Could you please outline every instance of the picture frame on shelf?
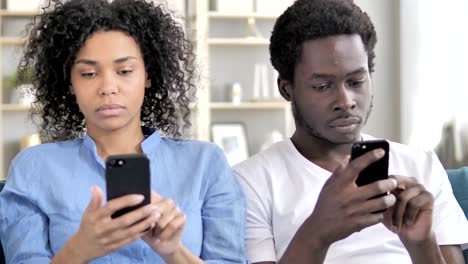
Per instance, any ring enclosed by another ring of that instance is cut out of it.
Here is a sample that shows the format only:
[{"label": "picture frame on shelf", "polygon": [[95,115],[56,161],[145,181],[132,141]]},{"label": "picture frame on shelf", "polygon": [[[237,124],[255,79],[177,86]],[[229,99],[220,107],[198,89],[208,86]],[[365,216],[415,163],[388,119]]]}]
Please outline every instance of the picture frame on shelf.
[{"label": "picture frame on shelf", "polygon": [[232,166],[248,158],[249,154],[248,153],[247,139],[245,125],[242,123],[215,123],[211,125],[211,134],[212,142],[216,144],[223,150],[228,162],[230,166]]}]

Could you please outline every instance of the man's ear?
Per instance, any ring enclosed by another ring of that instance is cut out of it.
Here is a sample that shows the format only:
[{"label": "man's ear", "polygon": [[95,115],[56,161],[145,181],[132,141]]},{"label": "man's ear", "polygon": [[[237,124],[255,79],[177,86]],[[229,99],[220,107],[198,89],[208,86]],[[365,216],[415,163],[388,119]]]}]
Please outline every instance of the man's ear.
[{"label": "man's ear", "polygon": [[277,84],[279,91],[283,98],[287,101],[291,101],[293,85],[292,81],[284,79],[278,78],[277,80]]}]

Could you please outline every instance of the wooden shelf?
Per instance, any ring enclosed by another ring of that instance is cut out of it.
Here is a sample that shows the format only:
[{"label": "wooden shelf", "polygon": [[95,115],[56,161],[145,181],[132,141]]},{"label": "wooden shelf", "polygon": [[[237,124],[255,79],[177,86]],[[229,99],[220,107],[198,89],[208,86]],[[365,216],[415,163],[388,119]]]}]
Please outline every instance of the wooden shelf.
[{"label": "wooden shelf", "polygon": [[207,41],[209,45],[217,45],[221,46],[232,45],[253,46],[268,46],[269,44],[269,39],[263,38],[257,38],[251,37],[253,38],[209,38],[208,41]]},{"label": "wooden shelf", "polygon": [[[3,9],[1,10],[0,11],[0,16],[9,17],[31,17],[35,16],[39,14],[39,11],[33,11],[35,10],[27,11],[19,11],[7,10]],[[22,0],[18,0],[16,1],[20,1]]]},{"label": "wooden shelf", "polygon": [[208,17],[214,19],[250,19],[248,18],[261,19],[272,20],[276,19],[279,15],[260,13],[253,13],[243,14],[227,13],[221,12],[211,11],[209,12],[208,13]]},{"label": "wooden shelf", "polygon": [[25,39],[17,37],[0,37],[0,44],[7,45],[21,45],[25,43],[26,41]]},{"label": "wooden shelf", "polygon": [[234,104],[229,102],[210,102],[209,106],[211,110],[272,110],[276,109],[279,110],[286,109],[288,105],[288,103],[284,101],[271,101],[273,102],[267,101],[269,102],[247,102],[238,104]]},{"label": "wooden shelf", "polygon": [[27,111],[31,108],[29,105],[11,104],[0,104],[0,110],[5,111],[14,111],[18,112]]}]

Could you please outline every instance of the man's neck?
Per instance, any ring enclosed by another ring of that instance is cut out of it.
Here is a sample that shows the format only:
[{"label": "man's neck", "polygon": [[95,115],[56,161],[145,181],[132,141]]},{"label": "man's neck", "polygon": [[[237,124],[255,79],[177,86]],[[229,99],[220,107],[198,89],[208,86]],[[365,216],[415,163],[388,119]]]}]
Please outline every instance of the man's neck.
[{"label": "man's neck", "polygon": [[123,154],[142,153],[141,144],[145,138],[141,129],[141,127],[137,127],[126,127],[118,130],[106,132],[104,131],[100,131],[88,130],[88,134],[94,141],[96,145],[96,149],[98,154],[104,162],[109,155]]},{"label": "man's neck", "polygon": [[335,171],[336,168],[345,160],[347,155],[350,155],[351,143],[347,144],[337,144],[309,134],[303,133],[296,131],[291,138],[292,142],[298,151],[307,159],[317,165],[331,172]]}]

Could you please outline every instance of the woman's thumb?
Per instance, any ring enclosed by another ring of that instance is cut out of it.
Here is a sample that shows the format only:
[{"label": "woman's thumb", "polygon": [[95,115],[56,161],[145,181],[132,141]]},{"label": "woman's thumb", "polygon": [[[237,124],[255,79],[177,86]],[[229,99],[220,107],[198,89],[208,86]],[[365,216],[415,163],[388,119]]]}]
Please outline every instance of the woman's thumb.
[{"label": "woman's thumb", "polygon": [[96,210],[100,208],[102,203],[103,198],[103,194],[101,189],[97,186],[94,185],[91,190],[92,194],[92,196],[87,209],[90,210]]}]

